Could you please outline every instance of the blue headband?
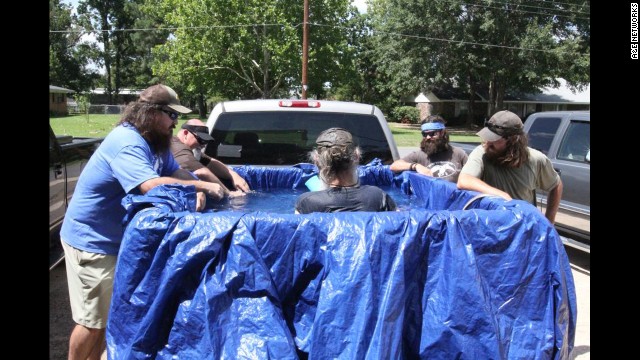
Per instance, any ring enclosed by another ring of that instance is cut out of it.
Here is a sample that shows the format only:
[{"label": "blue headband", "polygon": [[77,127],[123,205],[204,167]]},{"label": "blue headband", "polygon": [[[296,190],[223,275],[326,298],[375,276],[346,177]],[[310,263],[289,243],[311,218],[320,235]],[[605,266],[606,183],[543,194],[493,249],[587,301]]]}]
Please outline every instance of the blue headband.
[{"label": "blue headband", "polygon": [[421,125],[421,131],[440,130],[441,130],[445,129],[445,125],[443,123],[437,122],[428,122],[430,123],[425,123]]}]

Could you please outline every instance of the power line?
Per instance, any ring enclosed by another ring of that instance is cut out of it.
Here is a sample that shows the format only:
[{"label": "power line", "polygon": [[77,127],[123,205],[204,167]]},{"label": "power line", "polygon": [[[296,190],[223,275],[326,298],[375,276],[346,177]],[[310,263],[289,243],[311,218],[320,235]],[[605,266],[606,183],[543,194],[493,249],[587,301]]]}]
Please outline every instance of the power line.
[{"label": "power line", "polygon": [[[468,3],[464,5],[466,5],[474,7],[480,7],[484,8],[501,10],[508,11],[513,11],[525,13],[541,15],[548,16],[569,17],[573,16],[571,15],[559,14],[547,13],[543,13],[531,11],[516,9],[505,9],[497,7],[487,6],[489,5],[471,4]],[[580,19],[590,20],[590,17],[583,17],[575,16],[575,18]]]},{"label": "power line", "polygon": [[[586,14],[590,14],[590,12],[586,12],[577,10],[562,9],[546,7],[537,6],[525,4],[493,1],[494,4],[499,4],[517,6],[525,7],[542,10],[549,10],[576,13]],[[551,3],[545,0],[545,4],[550,5],[561,4],[581,7],[585,5],[572,4],[555,2]],[[478,0],[482,2],[484,0]],[[450,1],[452,0],[447,0]]]},{"label": "power line", "polygon": [[[484,43],[472,42],[460,40],[455,40],[439,38],[423,36],[415,35],[411,35],[399,33],[387,32],[376,30],[369,30],[373,33],[378,33],[386,35],[393,35],[408,38],[422,39],[429,40],[440,41],[459,44],[470,45],[477,45],[487,47],[491,47],[511,49],[518,50],[537,51],[544,52],[556,52],[559,50],[551,49],[544,49],[526,48],[513,46],[497,45]],[[314,23],[310,23],[310,25],[314,25],[326,27],[335,27],[350,30],[349,28],[335,25],[327,25]]]},{"label": "power line", "polygon": [[[294,25],[278,24],[251,24],[229,25],[191,26],[193,27],[168,27],[148,28],[126,29],[102,30],[50,30],[50,33],[68,33],[87,32],[85,33],[116,31],[161,31],[170,30],[189,29],[204,30],[216,28],[233,28],[242,27],[265,26],[272,26],[283,27],[290,26],[294,28],[302,26],[302,22]],[[514,46],[499,45],[484,43],[440,38],[381,31],[369,29],[372,33],[386,35],[390,35],[408,38],[429,40],[446,42],[451,43],[467,45],[472,45],[520,50],[547,52],[559,51],[546,49],[526,48]],[[354,29],[348,27],[336,25],[329,25],[309,22],[309,25],[323,27],[328,27],[342,29],[350,32]]]},{"label": "power line", "polygon": [[[218,28],[232,28],[243,27],[266,26],[272,26],[283,27],[287,25],[283,24],[272,24],[264,23],[262,24],[253,24],[225,25],[218,25],[196,26],[165,27],[145,28],[117,29],[113,29],[99,30],[93,29],[89,30],[85,29],[75,30],[76,29],[62,30],[50,30],[49,33],[90,33],[113,32],[126,32],[149,31],[173,31],[181,29],[189,29],[204,30]],[[300,23],[291,27],[295,28],[303,24]]]}]

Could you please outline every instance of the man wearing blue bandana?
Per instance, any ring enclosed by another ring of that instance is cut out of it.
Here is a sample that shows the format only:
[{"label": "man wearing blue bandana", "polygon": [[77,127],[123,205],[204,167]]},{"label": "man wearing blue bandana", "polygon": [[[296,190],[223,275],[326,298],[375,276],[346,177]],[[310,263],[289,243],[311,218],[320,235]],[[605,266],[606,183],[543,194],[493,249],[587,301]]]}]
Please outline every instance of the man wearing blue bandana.
[{"label": "man wearing blue bandana", "polygon": [[462,148],[449,145],[449,137],[445,125],[446,121],[439,115],[431,115],[421,122],[421,128],[422,140],[420,144],[420,150],[415,151],[396,161],[391,164],[390,168],[393,172],[414,171],[429,176],[438,176],[430,166],[435,163],[445,164],[449,167],[455,170],[455,175],[445,177],[448,181],[457,182],[457,175],[462,167],[466,164],[468,156]]}]

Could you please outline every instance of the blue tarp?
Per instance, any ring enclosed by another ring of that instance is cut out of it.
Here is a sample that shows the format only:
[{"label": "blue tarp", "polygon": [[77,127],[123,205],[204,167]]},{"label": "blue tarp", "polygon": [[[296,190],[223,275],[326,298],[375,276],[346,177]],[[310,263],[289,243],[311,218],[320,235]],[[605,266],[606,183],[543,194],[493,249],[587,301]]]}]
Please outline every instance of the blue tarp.
[{"label": "blue tarp", "polygon": [[[573,346],[576,320],[575,290],[568,259],[558,234],[537,209],[524,201],[486,197],[471,201],[479,193],[457,190],[453,183],[408,172],[396,176],[385,166],[376,161],[359,169],[361,183],[398,186],[425,199],[426,209],[392,212],[315,213],[306,215],[219,211],[196,212],[194,187],[171,185],[157,187],[144,196],[128,196],[122,201],[128,212],[128,222],[117,263],[107,335],[109,359],[246,359],[567,359]],[[255,189],[264,191],[280,187],[302,188],[306,180],[315,174],[315,168],[305,163],[295,167],[277,168],[243,166],[236,169]]]}]

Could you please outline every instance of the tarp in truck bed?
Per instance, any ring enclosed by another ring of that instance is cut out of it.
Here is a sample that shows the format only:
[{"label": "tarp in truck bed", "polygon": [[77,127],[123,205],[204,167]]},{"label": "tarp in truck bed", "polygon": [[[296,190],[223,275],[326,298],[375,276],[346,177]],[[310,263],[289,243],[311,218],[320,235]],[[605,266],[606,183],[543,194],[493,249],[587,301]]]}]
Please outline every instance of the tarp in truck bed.
[{"label": "tarp in truck bed", "polygon": [[[471,201],[479,193],[457,190],[455,184],[407,172],[394,176],[387,167],[375,162],[359,168],[361,183],[398,186],[426,199],[426,209],[392,212],[313,213],[308,215],[231,212],[195,212],[194,188],[177,185],[159,186],[143,196],[127,196],[124,201],[129,221],[118,257],[110,316],[107,329],[108,355],[110,359],[299,359],[567,359],[573,346],[576,320],[575,288],[567,256],[557,233],[536,208],[523,201],[486,197]],[[265,191],[275,187],[304,187],[304,181],[313,174],[314,167],[304,165],[285,168],[240,167],[236,169],[256,190]]]}]

